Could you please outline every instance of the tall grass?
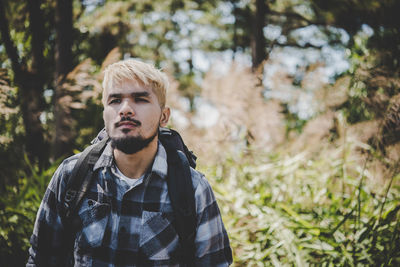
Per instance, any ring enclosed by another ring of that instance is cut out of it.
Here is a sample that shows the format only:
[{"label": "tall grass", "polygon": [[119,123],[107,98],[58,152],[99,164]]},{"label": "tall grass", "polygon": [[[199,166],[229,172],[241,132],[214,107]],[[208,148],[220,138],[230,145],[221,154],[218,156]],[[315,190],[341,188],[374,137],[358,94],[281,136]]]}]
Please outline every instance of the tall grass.
[{"label": "tall grass", "polygon": [[361,163],[356,153],[352,153],[358,144],[354,142],[348,142],[342,145],[331,148],[321,149],[317,154],[304,151],[290,156],[285,150],[274,154],[259,154],[228,161],[223,165],[203,167],[203,171],[210,177],[215,177],[213,185],[220,203],[224,219],[234,251],[235,266],[398,266],[400,262],[400,223],[399,173],[398,164],[393,164],[390,176],[385,181],[373,182],[367,161]]},{"label": "tall grass", "polygon": [[[353,152],[358,143],[348,142],[339,146],[322,148],[318,153],[305,151],[293,155],[283,150],[267,154],[254,152],[226,160],[224,164],[212,164],[200,168],[211,181],[221,209],[234,253],[234,266],[398,266],[400,262],[400,207],[399,164],[393,164],[390,170],[392,175],[382,182],[373,183],[368,162],[361,162]],[[34,174],[28,179],[22,175],[17,186],[9,187],[7,193],[0,197],[0,216],[1,266],[21,266],[26,262],[27,250],[37,209],[48,182],[57,165],[41,173],[32,168]]]}]

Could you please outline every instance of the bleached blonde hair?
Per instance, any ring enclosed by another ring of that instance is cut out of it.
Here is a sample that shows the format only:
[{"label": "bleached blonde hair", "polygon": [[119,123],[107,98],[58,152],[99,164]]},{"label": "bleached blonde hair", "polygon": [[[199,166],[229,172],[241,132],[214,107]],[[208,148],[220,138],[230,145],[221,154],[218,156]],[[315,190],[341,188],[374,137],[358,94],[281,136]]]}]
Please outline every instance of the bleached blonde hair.
[{"label": "bleached blonde hair", "polygon": [[169,86],[169,82],[166,74],[161,71],[150,64],[134,59],[130,58],[125,60],[120,61],[107,66],[104,72],[102,101],[104,105],[105,103],[107,94],[107,90],[115,84],[121,83],[125,80],[131,80],[136,81],[145,86],[149,86],[157,96],[160,107],[164,108],[166,103],[166,92]]}]

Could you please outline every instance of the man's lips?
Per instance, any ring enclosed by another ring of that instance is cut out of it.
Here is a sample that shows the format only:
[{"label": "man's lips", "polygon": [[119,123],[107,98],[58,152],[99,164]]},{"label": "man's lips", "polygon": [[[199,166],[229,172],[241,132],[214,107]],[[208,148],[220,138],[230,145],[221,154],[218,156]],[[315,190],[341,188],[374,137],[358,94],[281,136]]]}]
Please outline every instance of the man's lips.
[{"label": "man's lips", "polygon": [[141,122],[133,118],[126,116],[122,116],[119,122],[115,123],[115,128],[121,127],[122,128],[132,128],[141,126]]},{"label": "man's lips", "polygon": [[123,121],[125,122],[120,122],[116,124],[116,127],[136,127],[140,126],[139,124],[134,122],[128,121]]}]

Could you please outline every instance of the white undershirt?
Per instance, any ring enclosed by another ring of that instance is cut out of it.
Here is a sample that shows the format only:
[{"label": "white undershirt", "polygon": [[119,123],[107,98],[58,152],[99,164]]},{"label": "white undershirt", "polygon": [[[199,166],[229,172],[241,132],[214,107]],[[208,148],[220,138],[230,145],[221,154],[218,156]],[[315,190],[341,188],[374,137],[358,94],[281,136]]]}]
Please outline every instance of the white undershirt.
[{"label": "white undershirt", "polygon": [[116,173],[118,177],[124,181],[131,187],[133,186],[140,180],[145,176],[143,175],[138,178],[131,178],[124,175],[119,169],[115,163],[115,165]]}]

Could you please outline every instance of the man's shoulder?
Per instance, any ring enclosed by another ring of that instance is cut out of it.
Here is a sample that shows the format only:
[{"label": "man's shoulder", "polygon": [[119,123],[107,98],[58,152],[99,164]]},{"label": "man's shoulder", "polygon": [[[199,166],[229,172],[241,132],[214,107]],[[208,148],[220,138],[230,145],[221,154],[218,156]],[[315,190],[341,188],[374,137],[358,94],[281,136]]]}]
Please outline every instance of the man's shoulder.
[{"label": "man's shoulder", "polygon": [[60,171],[64,172],[63,173],[63,174],[67,174],[69,175],[72,171],[76,164],[79,158],[82,153],[77,153],[79,154],[75,154],[63,160],[59,167]]},{"label": "man's shoulder", "polygon": [[65,186],[67,180],[71,174],[78,160],[81,153],[80,153],[73,155],[63,160],[53,175],[48,187],[54,192],[62,191]]},{"label": "man's shoulder", "polygon": [[191,176],[194,189],[195,189],[201,184],[205,181],[202,180],[206,180],[204,174],[197,170],[191,167],[190,168]]},{"label": "man's shoulder", "polygon": [[202,194],[201,192],[213,191],[212,190],[211,186],[209,183],[204,174],[197,170],[191,167],[190,167],[192,182],[196,197],[197,197]]}]

